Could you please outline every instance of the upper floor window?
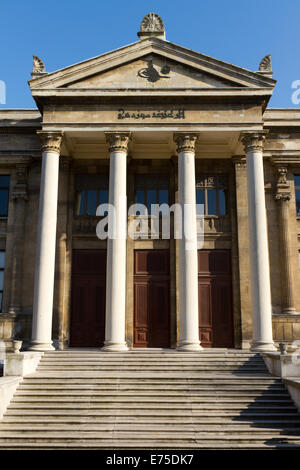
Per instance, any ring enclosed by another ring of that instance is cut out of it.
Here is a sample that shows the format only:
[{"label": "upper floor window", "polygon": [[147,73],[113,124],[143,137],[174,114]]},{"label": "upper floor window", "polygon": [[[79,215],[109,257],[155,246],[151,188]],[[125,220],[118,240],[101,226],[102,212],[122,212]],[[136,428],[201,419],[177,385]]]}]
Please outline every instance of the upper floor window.
[{"label": "upper floor window", "polygon": [[204,205],[204,215],[210,215],[223,216],[228,213],[228,179],[226,175],[197,175],[196,180],[196,203]]},{"label": "upper floor window", "polygon": [[8,175],[0,175],[0,217],[6,217],[8,216],[8,212],[9,192],[10,176]]},{"label": "upper floor window", "polygon": [[76,215],[81,216],[95,216],[97,208],[100,204],[108,204],[108,175],[92,175],[76,175],[75,181],[76,195],[76,206],[75,211]]},{"label": "upper floor window", "polygon": [[168,176],[156,175],[136,175],[135,182],[135,202],[138,204],[142,204],[146,206],[148,211],[148,215],[152,214],[151,206],[155,204],[169,204],[169,183]]},{"label": "upper floor window", "polygon": [[295,184],[295,188],[296,206],[296,211],[297,217],[300,217],[300,175],[295,175],[294,180]]}]

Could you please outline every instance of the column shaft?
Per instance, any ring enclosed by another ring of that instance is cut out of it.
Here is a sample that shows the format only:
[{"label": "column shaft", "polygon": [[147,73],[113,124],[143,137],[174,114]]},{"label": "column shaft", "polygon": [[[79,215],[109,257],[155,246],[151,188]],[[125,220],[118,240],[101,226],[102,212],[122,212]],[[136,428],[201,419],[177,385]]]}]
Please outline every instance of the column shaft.
[{"label": "column shaft", "polygon": [[243,142],[245,146],[247,166],[248,198],[249,235],[250,243],[251,286],[252,310],[253,335],[252,350],[259,351],[277,350],[273,344],[272,329],[271,294],[270,281],[268,243],[267,225],[265,201],[263,161],[263,148],[264,132],[258,132],[256,133],[249,133],[243,136]]},{"label": "column shaft", "polygon": [[198,285],[198,264],[197,241],[196,204],[195,171],[195,144],[197,137],[194,135],[176,135],[176,139],[178,147],[178,180],[179,202],[182,209],[182,235],[179,241],[179,291],[180,313],[180,331],[178,345],[177,349],[183,351],[197,351],[201,349],[199,338]]},{"label": "column shaft", "polygon": [[34,294],[33,319],[32,330],[32,344],[30,349],[35,350],[50,350],[54,349],[52,345],[52,319],[55,263],[56,239],[57,207],[59,164],[59,151],[62,135],[56,132],[42,132],[40,133],[43,145],[42,166],[38,231],[36,263]]},{"label": "column shaft", "polygon": [[14,211],[14,238],[13,243],[12,266],[10,301],[9,312],[11,314],[19,314],[21,311],[21,303],[22,281],[23,272],[24,230],[26,207],[26,202],[28,198],[26,181],[27,175],[27,170],[26,165],[19,165],[16,170],[16,184],[12,196],[15,202]]},{"label": "column shaft", "polygon": [[125,339],[126,288],[126,249],[127,227],[127,209],[126,186],[127,160],[127,149],[129,138],[129,134],[111,133],[107,135],[107,139],[110,145],[110,166],[109,189],[109,203],[114,209],[115,222],[112,239],[109,235],[107,242],[107,268],[106,291],[106,317],[105,344],[102,350],[113,351],[120,351],[128,349]]},{"label": "column shaft", "polygon": [[294,292],[293,285],[293,277],[291,261],[291,251],[289,225],[289,203],[291,196],[290,188],[286,179],[287,167],[283,166],[279,166],[277,169],[277,189],[275,199],[277,201],[278,205],[280,249],[281,269],[282,293],[282,312],[286,314],[292,314],[296,313]]}]

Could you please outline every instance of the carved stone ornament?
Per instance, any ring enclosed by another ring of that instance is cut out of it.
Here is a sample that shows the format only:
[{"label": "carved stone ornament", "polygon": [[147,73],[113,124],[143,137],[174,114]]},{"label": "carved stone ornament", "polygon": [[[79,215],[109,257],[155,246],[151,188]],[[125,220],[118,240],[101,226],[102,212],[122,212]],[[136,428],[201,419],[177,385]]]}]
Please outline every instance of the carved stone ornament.
[{"label": "carved stone ornament", "polygon": [[240,139],[244,146],[245,150],[246,153],[250,152],[259,151],[263,152],[263,146],[267,131],[254,131],[256,132],[252,132],[242,133],[241,138],[242,139]]},{"label": "carved stone ornament", "polygon": [[177,144],[177,152],[179,153],[185,151],[190,151],[195,152],[195,147],[198,136],[194,134],[175,134],[174,139]]},{"label": "carved stone ornament", "polygon": [[144,17],[141,23],[140,30],[137,34],[141,39],[146,38],[153,37],[158,37],[162,39],[165,39],[165,29],[164,24],[160,16],[155,13],[151,12]]},{"label": "carved stone ornament", "polygon": [[63,132],[59,131],[37,131],[38,136],[39,135],[41,142],[42,151],[44,152],[49,151],[53,151],[59,153],[63,135]]},{"label": "carved stone ornament", "polygon": [[45,66],[42,60],[38,57],[34,55],[33,56],[33,66],[32,73],[36,74],[45,73]]},{"label": "carved stone ornament", "polygon": [[[146,68],[143,68],[138,71],[138,75],[142,78],[146,78],[147,80],[148,81],[153,83],[157,81],[162,78],[170,78],[169,76],[165,76],[170,72],[170,67],[167,65],[165,65],[161,68],[160,73],[153,65],[152,60],[151,58],[148,62],[148,63]],[[159,74],[162,73],[163,75]]]},{"label": "carved stone ornament", "polygon": [[264,72],[272,72],[271,60],[271,56],[272,55],[268,54],[261,60],[259,67],[259,71]]},{"label": "carved stone ornament", "polygon": [[275,200],[282,201],[289,201],[291,198],[291,194],[290,187],[287,181],[287,173],[288,169],[287,165],[278,165],[280,166],[276,166],[277,174],[277,180],[276,189]]},{"label": "carved stone ornament", "polygon": [[150,13],[146,15],[143,19],[141,23],[140,30],[142,32],[164,32],[164,24],[160,16],[155,13],[151,12]]},{"label": "carved stone ornament", "polygon": [[127,152],[128,148],[128,144],[130,139],[130,133],[106,133],[106,140],[109,144],[109,148],[110,152],[119,150]]}]

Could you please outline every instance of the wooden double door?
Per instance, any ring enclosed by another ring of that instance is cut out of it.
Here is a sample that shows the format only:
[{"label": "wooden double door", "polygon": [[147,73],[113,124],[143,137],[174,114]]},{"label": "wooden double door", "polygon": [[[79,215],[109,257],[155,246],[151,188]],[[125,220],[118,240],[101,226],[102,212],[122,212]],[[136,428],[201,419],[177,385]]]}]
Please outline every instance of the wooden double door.
[{"label": "wooden double door", "polygon": [[134,250],[134,347],[157,347],[166,348],[170,347],[170,261],[169,250]]},{"label": "wooden double door", "polygon": [[202,347],[234,347],[233,322],[232,295],[231,250],[220,250],[198,250],[198,292],[199,314],[199,336]]},{"label": "wooden double door", "polygon": [[72,282],[71,305],[70,342],[70,347],[99,347],[103,346],[105,337],[105,310],[106,288],[106,250],[73,250],[72,263]]}]

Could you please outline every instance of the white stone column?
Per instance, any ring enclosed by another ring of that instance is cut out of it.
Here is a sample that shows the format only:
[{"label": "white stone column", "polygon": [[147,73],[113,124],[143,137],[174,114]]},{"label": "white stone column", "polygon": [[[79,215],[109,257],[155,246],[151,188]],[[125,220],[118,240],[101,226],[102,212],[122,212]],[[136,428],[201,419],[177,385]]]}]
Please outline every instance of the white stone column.
[{"label": "white stone column", "polygon": [[106,137],[109,144],[110,156],[109,197],[109,204],[114,207],[115,223],[113,238],[108,237],[107,244],[107,267],[106,290],[106,316],[105,339],[103,350],[108,351],[123,351],[128,349],[125,339],[126,288],[126,251],[127,229],[127,209],[126,186],[127,160],[127,151],[130,134],[126,133],[116,133],[106,133]]},{"label": "white stone column", "polygon": [[179,204],[181,205],[183,217],[182,235],[179,241],[179,288],[180,318],[179,339],[177,349],[181,351],[198,351],[202,349],[199,339],[199,322],[198,299],[198,264],[197,241],[196,202],[195,169],[195,144],[198,136],[191,134],[178,134],[174,136],[177,143],[178,161],[178,182]]},{"label": "white stone column", "polygon": [[263,156],[263,144],[265,137],[265,132],[262,131],[242,133],[242,141],[245,147],[247,166],[248,200],[249,235],[250,247],[251,285],[253,339],[251,349],[255,351],[271,351],[276,350],[273,342],[272,327],[271,296],[267,225],[264,183]]},{"label": "white stone column", "polygon": [[53,350],[52,341],[52,319],[55,263],[56,240],[57,206],[60,146],[62,138],[62,132],[52,132],[40,131],[39,133],[42,143],[42,169],[40,189],[40,198],[38,232],[36,263],[34,293],[34,298],[32,332],[32,343],[30,349],[42,351]]}]

